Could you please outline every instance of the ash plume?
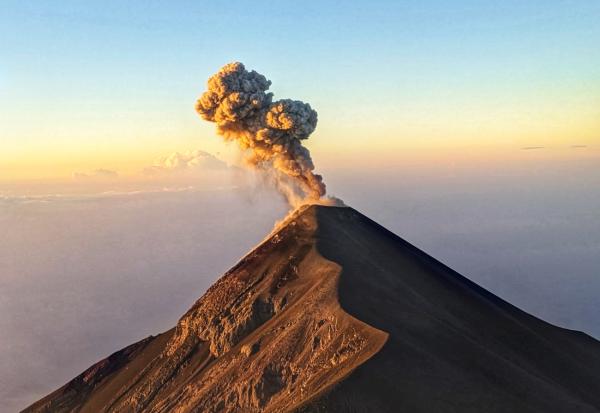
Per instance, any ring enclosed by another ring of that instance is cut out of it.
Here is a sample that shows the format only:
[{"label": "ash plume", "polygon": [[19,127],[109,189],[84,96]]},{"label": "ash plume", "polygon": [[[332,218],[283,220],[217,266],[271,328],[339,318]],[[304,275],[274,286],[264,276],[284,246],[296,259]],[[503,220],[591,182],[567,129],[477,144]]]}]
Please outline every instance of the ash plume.
[{"label": "ash plume", "polygon": [[326,192],[326,187],[321,176],[314,173],[314,166],[309,151],[301,144],[315,129],[317,122],[317,113],[308,103],[287,99],[273,101],[273,93],[267,92],[272,82],[253,70],[249,72],[241,62],[234,62],[224,66],[208,80],[208,88],[197,101],[196,110],[203,119],[216,123],[218,134],[228,141],[236,141],[244,152],[247,164],[256,169],[263,171],[273,181],[277,188],[286,198],[290,205],[297,206],[309,202],[319,202]]}]

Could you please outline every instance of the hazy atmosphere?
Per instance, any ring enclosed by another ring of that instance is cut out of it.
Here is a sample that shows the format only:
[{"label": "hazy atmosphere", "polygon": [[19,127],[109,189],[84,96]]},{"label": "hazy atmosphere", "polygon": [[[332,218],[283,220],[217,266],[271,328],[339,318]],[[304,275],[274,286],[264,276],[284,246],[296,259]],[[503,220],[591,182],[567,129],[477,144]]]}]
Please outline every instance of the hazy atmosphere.
[{"label": "hazy atmosphere", "polygon": [[[0,326],[7,334],[0,339],[1,398],[7,412],[21,407],[52,390],[48,383],[64,383],[95,361],[133,341],[169,328],[208,287],[272,229],[273,223],[284,215],[287,207],[278,194],[257,186],[245,187],[187,187],[85,196],[4,197],[0,202],[0,221],[6,233],[0,242],[1,291]],[[330,192],[453,268],[525,310],[561,326],[577,329],[599,337],[600,251],[600,173],[596,163],[558,164],[536,163],[532,159],[507,174],[498,169],[482,171],[439,169],[433,178],[399,168],[382,171],[371,170],[359,177],[351,170],[326,170]],[[19,355],[25,352],[36,355],[23,360]],[[377,185],[386,185],[385,193]]]},{"label": "hazy atmosphere", "polygon": [[218,5],[183,2],[170,8],[155,2],[64,3],[7,1],[0,16],[0,250],[0,412],[16,412],[80,373],[94,362],[139,339],[170,328],[215,280],[265,237],[290,210],[291,196],[277,192],[247,161],[235,144],[219,138],[213,124],[201,120],[194,108],[210,77],[228,62],[240,61],[274,81],[270,89],[277,99],[302,99],[290,105],[308,119],[301,159],[300,174],[312,180],[300,190],[322,196],[321,174],[328,192],[467,277],[524,310],[547,321],[600,338],[600,51],[600,5],[594,1],[485,2],[460,0],[451,6],[438,2],[353,2],[353,9],[334,1],[300,3],[261,2],[253,7],[235,0],[226,11]]}]

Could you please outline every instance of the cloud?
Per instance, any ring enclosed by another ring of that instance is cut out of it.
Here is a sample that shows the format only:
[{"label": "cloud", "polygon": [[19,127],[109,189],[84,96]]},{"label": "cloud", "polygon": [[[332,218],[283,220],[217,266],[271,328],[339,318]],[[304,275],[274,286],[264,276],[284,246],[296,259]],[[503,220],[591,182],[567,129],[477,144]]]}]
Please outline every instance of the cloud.
[{"label": "cloud", "polygon": [[238,187],[233,186],[220,186],[213,188],[199,188],[192,186],[173,187],[147,188],[132,190],[114,190],[101,192],[87,193],[56,193],[33,195],[13,195],[0,193],[0,204],[30,204],[39,203],[44,204],[51,203],[92,201],[96,201],[106,199],[114,199],[138,196],[183,193],[192,193],[221,192],[235,189]]},{"label": "cloud", "polygon": [[207,152],[200,150],[195,150],[182,153],[176,152],[166,157],[162,158],[153,165],[144,169],[143,173],[150,176],[166,174],[175,174],[214,171],[221,171],[228,170],[229,166],[224,162]]},{"label": "cloud", "polygon": [[528,147],[523,147],[520,149],[525,150],[534,150],[543,149],[546,147],[542,146],[526,146]]},{"label": "cloud", "polygon": [[88,180],[93,179],[91,180],[99,179],[103,180],[110,179],[115,179],[120,175],[116,171],[100,168],[102,169],[97,169],[91,172],[86,173],[80,172],[74,172],[72,177],[77,180]]}]

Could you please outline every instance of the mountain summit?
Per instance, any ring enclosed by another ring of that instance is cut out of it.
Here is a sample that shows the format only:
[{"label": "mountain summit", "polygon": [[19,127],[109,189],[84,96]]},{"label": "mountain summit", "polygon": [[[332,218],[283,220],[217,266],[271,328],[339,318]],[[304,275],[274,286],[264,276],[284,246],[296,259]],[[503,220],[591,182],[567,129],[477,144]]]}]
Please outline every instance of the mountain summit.
[{"label": "mountain summit", "polygon": [[99,362],[56,391],[24,410],[30,412],[351,412],[600,412],[600,343],[585,334],[552,326],[522,311],[480,287],[349,207],[308,206],[300,209],[273,234],[216,282],[169,331],[137,342]]}]

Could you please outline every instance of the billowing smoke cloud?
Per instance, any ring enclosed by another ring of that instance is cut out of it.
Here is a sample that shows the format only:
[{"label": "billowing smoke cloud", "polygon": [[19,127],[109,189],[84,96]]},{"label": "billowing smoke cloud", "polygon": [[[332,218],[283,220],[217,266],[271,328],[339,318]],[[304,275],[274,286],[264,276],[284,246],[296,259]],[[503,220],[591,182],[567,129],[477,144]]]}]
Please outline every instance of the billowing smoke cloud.
[{"label": "billowing smoke cloud", "polygon": [[217,123],[217,131],[224,139],[237,142],[246,155],[245,159],[249,165],[262,171],[273,180],[278,189],[293,207],[304,203],[317,201],[325,195],[326,189],[321,176],[314,173],[314,166],[309,151],[301,144],[315,129],[317,122],[317,112],[307,103],[288,99],[273,101],[273,93],[267,92],[272,83],[256,71],[247,71],[242,63],[236,62],[225,65],[208,80],[208,89],[197,102],[196,109],[203,119]]}]

